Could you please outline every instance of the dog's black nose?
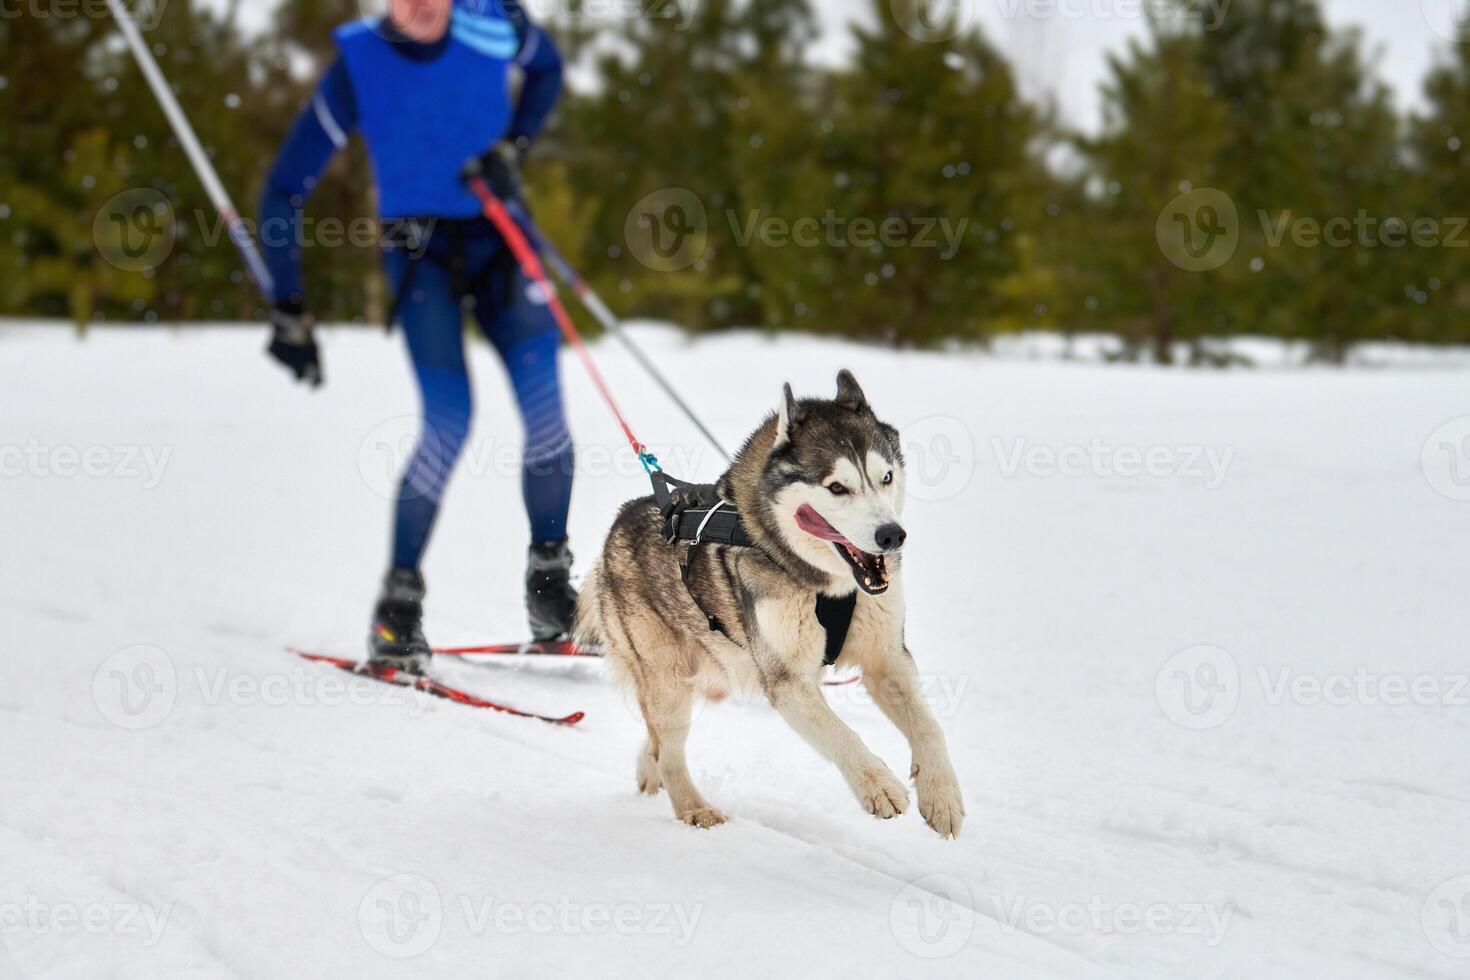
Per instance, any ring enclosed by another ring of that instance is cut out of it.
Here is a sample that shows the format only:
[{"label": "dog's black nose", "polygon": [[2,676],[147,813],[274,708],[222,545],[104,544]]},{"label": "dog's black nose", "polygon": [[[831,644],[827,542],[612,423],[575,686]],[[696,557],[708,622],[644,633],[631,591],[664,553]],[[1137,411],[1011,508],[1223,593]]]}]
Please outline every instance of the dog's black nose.
[{"label": "dog's black nose", "polygon": [[884,552],[892,551],[902,547],[906,539],[906,532],[899,524],[891,522],[878,527],[875,533],[875,539],[878,546]]}]

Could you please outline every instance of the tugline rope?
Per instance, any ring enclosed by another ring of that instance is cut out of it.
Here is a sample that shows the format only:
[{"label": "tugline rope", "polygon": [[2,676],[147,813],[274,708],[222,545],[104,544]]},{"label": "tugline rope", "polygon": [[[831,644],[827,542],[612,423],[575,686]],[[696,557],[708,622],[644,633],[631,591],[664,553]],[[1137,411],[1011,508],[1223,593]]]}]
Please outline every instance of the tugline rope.
[{"label": "tugline rope", "polygon": [[537,253],[501,201],[480,177],[469,179],[469,186],[480,200],[486,216],[495,226],[505,240],[523,271],[538,286],[562,333],[576,352],[593,383],[647,472],[651,475],[661,469],[657,459],[636,436],[549,279]]}]

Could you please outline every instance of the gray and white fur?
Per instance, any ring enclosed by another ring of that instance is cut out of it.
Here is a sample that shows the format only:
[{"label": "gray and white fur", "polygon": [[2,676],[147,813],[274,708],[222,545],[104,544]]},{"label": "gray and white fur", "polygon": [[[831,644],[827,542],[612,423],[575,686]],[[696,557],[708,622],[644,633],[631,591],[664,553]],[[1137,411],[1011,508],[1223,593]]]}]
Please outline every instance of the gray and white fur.
[{"label": "gray and white fur", "polygon": [[[687,588],[679,566],[688,544],[664,542],[658,507],[651,495],[623,505],[580,597],[578,639],[603,645],[614,674],[634,689],[649,734],[637,760],[637,786],[650,795],[667,788],[677,818],[697,827],[712,827],[728,819],[699,793],[689,774],[684,751],[696,696],[712,700],[761,692],[795,730],[837,766],[865,810],[886,820],[906,811],[908,789],[832,709],[821,691],[826,635],[814,612],[818,593],[840,598],[857,592],[854,616],[838,665],[860,668],[868,694],[909,742],[919,809],[926,822],[944,838],[957,837],[966,813],[943,733],[921,696],[918,670],[905,643],[902,569],[904,468],[897,430],[877,419],[851,372],[842,371],[835,400],[795,399],[787,384],[778,410],[753,433],[717,484],[720,495],[737,508],[757,548],[706,544],[688,549],[690,572]],[[711,631],[709,617],[719,621],[725,632]]]}]

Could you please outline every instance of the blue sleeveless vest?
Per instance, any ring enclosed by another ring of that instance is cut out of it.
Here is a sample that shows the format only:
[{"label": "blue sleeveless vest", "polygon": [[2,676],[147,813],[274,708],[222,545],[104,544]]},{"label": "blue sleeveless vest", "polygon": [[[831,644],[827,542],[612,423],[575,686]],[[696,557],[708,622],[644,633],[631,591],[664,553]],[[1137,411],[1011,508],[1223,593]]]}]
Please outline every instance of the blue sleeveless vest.
[{"label": "blue sleeveless vest", "polygon": [[336,30],[335,38],[351,79],[357,104],[359,128],[368,146],[377,181],[380,215],[385,218],[469,218],[482,213],[477,200],[459,181],[464,162],[481,154],[505,136],[512,114],[507,72],[521,44],[512,22],[492,13],[480,14],[455,7],[445,49],[435,57],[419,60],[404,54],[378,32],[383,18],[354,22]]}]

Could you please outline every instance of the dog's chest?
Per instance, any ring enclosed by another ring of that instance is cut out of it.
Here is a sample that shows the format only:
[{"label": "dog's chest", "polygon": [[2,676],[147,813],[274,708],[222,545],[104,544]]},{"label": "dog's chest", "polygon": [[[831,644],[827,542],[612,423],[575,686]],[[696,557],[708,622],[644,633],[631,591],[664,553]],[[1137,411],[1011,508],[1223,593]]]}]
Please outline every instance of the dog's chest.
[{"label": "dog's chest", "polygon": [[[822,663],[828,648],[828,631],[819,618],[813,594],[804,594],[765,598],[756,605],[756,624],[760,640],[772,649],[782,652],[794,663]],[[887,595],[875,597],[859,595],[853,610],[841,651],[843,659],[863,660],[870,656],[901,645],[901,605],[895,604],[896,596]]]}]

